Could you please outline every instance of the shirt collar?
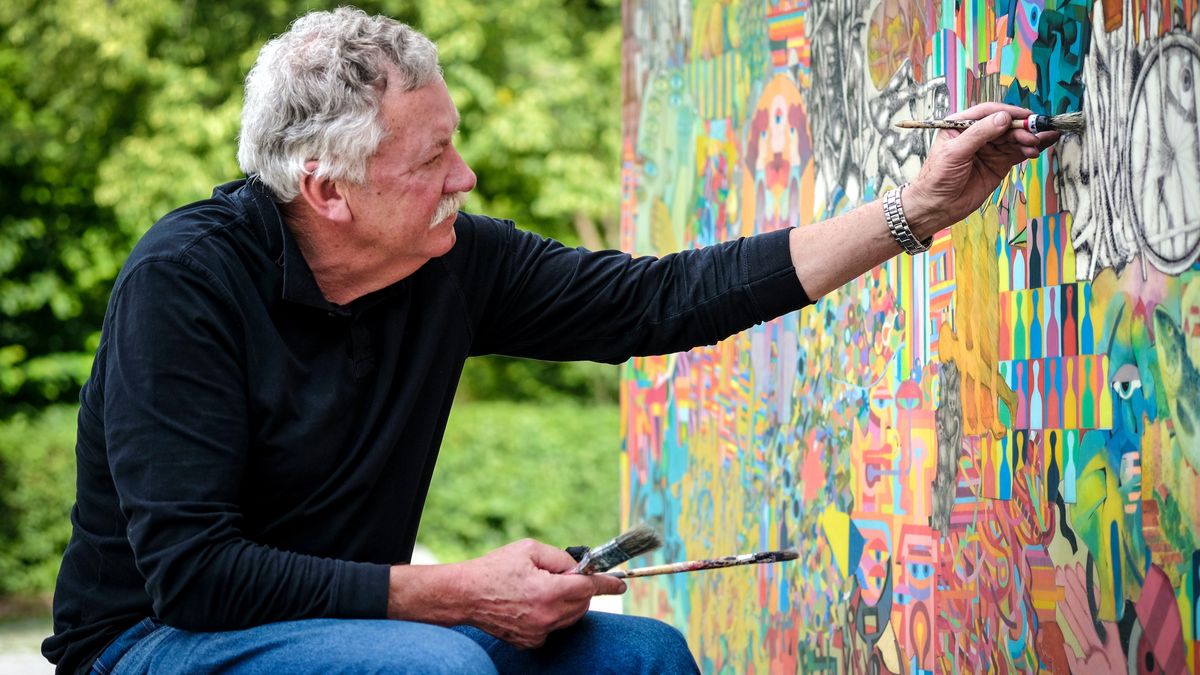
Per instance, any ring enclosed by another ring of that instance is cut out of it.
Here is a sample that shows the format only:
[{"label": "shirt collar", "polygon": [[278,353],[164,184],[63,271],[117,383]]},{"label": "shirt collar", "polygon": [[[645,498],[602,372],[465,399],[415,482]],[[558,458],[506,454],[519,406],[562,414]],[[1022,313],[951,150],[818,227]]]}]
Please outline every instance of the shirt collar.
[{"label": "shirt collar", "polygon": [[[349,307],[331,303],[323,295],[310,268],[268,188],[255,177],[227,185],[240,193],[245,209],[247,219],[260,237],[269,256],[283,272],[282,300],[310,307],[336,315],[350,315]],[[222,190],[228,186],[222,186],[217,190]]]}]

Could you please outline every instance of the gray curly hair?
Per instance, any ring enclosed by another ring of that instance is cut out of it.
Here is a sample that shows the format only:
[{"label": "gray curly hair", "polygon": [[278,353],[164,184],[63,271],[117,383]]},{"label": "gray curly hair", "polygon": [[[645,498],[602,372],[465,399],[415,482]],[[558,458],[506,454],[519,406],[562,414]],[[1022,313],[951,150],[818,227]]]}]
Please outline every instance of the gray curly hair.
[{"label": "gray curly hair", "polygon": [[291,202],[299,193],[299,185],[308,160],[317,160],[316,176],[360,184],[365,180],[366,165],[386,133],[378,114],[382,95],[389,85],[407,92],[424,86],[442,77],[434,43],[404,23],[382,16],[371,16],[355,8],[343,7],[331,12],[317,10],[298,18],[286,32],[265,44],[247,77],[237,157],[241,168],[248,176],[257,176],[279,202]]}]

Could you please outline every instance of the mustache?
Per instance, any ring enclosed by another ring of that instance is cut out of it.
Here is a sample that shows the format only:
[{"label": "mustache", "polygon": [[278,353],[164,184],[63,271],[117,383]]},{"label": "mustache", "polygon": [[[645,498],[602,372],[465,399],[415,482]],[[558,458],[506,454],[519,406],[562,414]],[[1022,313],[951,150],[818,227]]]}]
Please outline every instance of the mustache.
[{"label": "mustache", "polygon": [[434,228],[437,224],[458,212],[466,201],[469,193],[467,192],[458,192],[446,195],[440,200],[437,208],[429,224],[430,229]]}]

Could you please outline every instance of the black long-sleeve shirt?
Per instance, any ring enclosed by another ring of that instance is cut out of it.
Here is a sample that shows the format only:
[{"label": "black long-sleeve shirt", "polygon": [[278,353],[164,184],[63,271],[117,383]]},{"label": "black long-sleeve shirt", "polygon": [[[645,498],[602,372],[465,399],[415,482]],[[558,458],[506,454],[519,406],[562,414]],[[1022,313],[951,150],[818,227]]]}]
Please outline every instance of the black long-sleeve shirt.
[{"label": "black long-sleeve shirt", "polygon": [[454,249],[397,283],[340,307],[325,300],[271,198],[254,180],[221,185],[210,199],[174,211],[150,229],[133,251],[115,282],[91,376],[81,392],[77,448],[77,501],[72,513],[73,532],[58,579],[54,603],[55,634],[42,645],[62,673],[86,669],[110,639],[146,616],[189,630],[227,630],[300,617],[386,617],[389,565],[409,561],[434,463],[464,361],[470,355],[494,353],[556,360],[585,359],[617,363],[633,355],[674,352],[705,344],[809,303],[791,264],[786,230],[656,259],[572,249],[487,217],[459,215]]}]

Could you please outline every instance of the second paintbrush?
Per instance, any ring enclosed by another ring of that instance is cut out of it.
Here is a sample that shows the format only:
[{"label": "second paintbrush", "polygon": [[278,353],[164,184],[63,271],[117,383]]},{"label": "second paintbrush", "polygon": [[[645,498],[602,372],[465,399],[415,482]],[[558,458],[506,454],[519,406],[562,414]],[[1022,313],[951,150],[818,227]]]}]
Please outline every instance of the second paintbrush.
[{"label": "second paintbrush", "polygon": [[741,565],[774,563],[798,559],[797,550],[782,550],[730,556],[718,558],[688,561],[658,565],[626,570],[616,570],[603,573],[620,578],[632,578],[722,568]]}]

